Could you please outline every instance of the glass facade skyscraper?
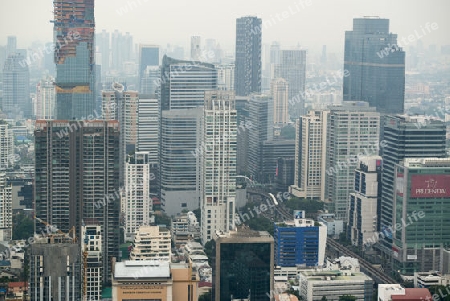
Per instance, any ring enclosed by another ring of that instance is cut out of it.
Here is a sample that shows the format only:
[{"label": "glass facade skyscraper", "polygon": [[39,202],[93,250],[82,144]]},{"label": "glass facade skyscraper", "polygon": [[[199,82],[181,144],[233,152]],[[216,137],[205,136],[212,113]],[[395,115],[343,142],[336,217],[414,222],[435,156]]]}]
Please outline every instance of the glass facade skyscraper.
[{"label": "glass facade skyscraper", "polygon": [[93,114],[95,107],[95,52],[94,37],[95,31],[94,8],[94,0],[82,0],[78,1],[58,0],[54,0],[54,38],[55,48],[54,58],[56,65],[56,77],[55,81],[56,95],[56,119],[64,120],[81,119]]},{"label": "glass facade skyscraper", "polygon": [[376,107],[380,113],[397,114],[403,113],[404,109],[405,71],[405,52],[401,48],[397,46],[397,35],[389,32],[389,20],[371,17],[357,18],[353,20],[353,30],[345,32],[345,42],[344,69],[348,71],[349,75],[343,78],[343,97],[344,101],[365,101],[369,102],[370,106]]},{"label": "glass facade skyscraper", "polygon": [[270,294],[273,290],[274,256],[274,238],[264,231],[255,231],[243,228],[238,228],[238,230],[227,234],[222,234],[218,233],[218,237],[216,241],[216,258],[215,262],[216,266],[213,282],[215,281],[215,301],[243,299],[251,301],[267,301],[271,300]]},{"label": "glass facade skyscraper", "polygon": [[381,148],[381,155],[383,159],[382,184],[381,216],[380,221],[380,231],[386,234],[381,241],[382,250],[389,256],[392,254],[392,235],[387,231],[393,224],[394,181],[394,173],[395,165],[406,158],[410,158],[433,157],[442,158],[446,157],[445,143],[446,139],[446,127],[444,122],[437,120],[431,120],[424,116],[416,116],[410,117],[401,115],[395,116],[386,116],[384,121],[382,141],[384,141],[385,146]]}]

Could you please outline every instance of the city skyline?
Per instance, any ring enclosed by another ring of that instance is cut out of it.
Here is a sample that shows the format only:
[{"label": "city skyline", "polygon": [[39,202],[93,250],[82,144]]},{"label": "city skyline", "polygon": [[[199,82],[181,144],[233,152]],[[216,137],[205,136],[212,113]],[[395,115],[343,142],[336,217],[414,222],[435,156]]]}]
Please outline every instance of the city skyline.
[{"label": "city skyline", "polygon": [[[263,19],[263,33],[263,44],[269,44],[273,41],[279,41],[282,46],[289,47],[300,45],[311,50],[320,51],[322,46],[326,44],[329,52],[343,52],[344,44],[344,32],[351,28],[353,17],[378,16],[391,20],[391,31],[398,34],[400,43],[404,36],[402,47],[412,45],[407,36],[412,35],[419,36],[424,43],[441,45],[450,44],[450,38],[443,29],[450,27],[450,22],[445,15],[445,7],[449,5],[443,0],[434,0],[434,8],[430,9],[431,4],[419,1],[408,2],[409,14],[404,14],[405,2],[389,2],[385,0],[364,3],[354,0],[337,1],[321,0],[284,1],[275,3],[268,2],[263,5],[259,2],[249,1],[244,3],[230,2],[218,8],[215,4],[201,0],[180,4],[174,14],[172,3],[159,3],[156,10],[148,0],[112,0],[112,1],[96,3],[96,20],[97,34],[106,29],[109,33],[117,29],[123,32],[130,32],[135,38],[135,42],[161,45],[172,44],[179,44],[189,50],[190,36],[199,35],[203,39],[218,38],[217,32],[221,32],[219,42],[223,48],[231,52],[234,47],[234,27],[236,19],[243,16],[252,15]],[[17,48],[27,48],[34,41],[39,40],[44,43],[52,40],[52,24],[47,21],[52,19],[52,1],[38,1],[29,3],[26,12],[20,3],[8,3],[7,8],[0,13],[0,41],[6,41],[8,35],[18,35]],[[19,25],[21,21],[14,16],[27,14],[28,10],[34,27],[33,31]],[[426,22],[438,24],[438,29],[430,31],[425,29]],[[164,30],[156,30],[149,36],[147,28],[160,28],[162,23]],[[218,13],[204,14],[205,10]],[[134,22],[141,18],[144,22]],[[173,17],[165,18],[170,13]]]}]

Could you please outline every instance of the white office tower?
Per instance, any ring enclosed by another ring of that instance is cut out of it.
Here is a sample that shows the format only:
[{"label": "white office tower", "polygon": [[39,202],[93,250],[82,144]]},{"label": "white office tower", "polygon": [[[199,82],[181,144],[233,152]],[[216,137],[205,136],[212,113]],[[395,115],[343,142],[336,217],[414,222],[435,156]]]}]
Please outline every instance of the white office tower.
[{"label": "white office tower", "polygon": [[8,124],[5,121],[4,124],[0,124],[0,170],[4,170],[8,168],[13,167],[15,163],[14,148],[14,135]]},{"label": "white office tower", "polygon": [[94,222],[84,221],[90,223],[87,225],[83,225],[81,231],[82,231],[81,235],[82,239],[81,242],[82,262],[82,300],[101,300],[102,296],[102,275],[103,269],[102,260],[102,243],[101,226]]},{"label": "white office tower", "polygon": [[199,36],[191,36],[191,60],[195,61],[199,61],[201,57],[201,51],[202,53],[201,46],[201,37]]},{"label": "white office tower", "polygon": [[329,111],[311,111],[305,116],[300,117],[296,122],[295,162],[294,181],[294,185],[290,186],[290,193],[298,197],[305,198],[312,198],[324,200],[325,196],[326,157],[327,131],[327,120]]},{"label": "white office tower", "polygon": [[354,171],[357,165],[358,158],[362,156],[369,156],[378,155],[380,148],[379,138],[380,136],[380,113],[376,112],[376,108],[371,106],[366,102],[347,101],[341,106],[331,106],[327,124],[327,156],[325,197],[327,198],[325,205],[327,210],[331,213],[336,213],[336,217],[348,223],[347,209],[349,205],[349,194],[353,192],[354,180]]},{"label": "white office tower", "polygon": [[159,142],[158,138],[159,128],[159,115],[158,100],[155,95],[149,95],[141,94],[138,103],[138,121],[137,129],[138,127],[137,147],[137,151],[142,152],[148,152],[149,161],[152,165],[152,168],[156,164],[158,164]]},{"label": "white office tower", "polygon": [[36,87],[36,109],[35,113],[36,117],[36,120],[41,119],[55,119],[55,110],[56,106],[55,104],[56,96],[56,92],[54,82],[54,78],[49,76],[39,81]]},{"label": "white office tower", "polygon": [[0,241],[10,241],[12,238],[12,184],[7,185],[6,173],[0,173]]},{"label": "white office tower", "polygon": [[202,242],[205,243],[214,238],[215,231],[222,231],[225,233],[234,228],[234,219],[236,188],[236,155],[237,123],[235,105],[235,95],[233,91],[205,91],[204,122],[202,145],[203,150],[201,158],[201,186],[202,195],[201,198],[201,213],[202,211],[201,234]]},{"label": "white office tower", "polygon": [[282,78],[278,78],[271,81],[271,92],[274,103],[274,115],[273,120],[275,125],[285,125],[290,121],[288,107],[288,84],[286,80]]},{"label": "white office tower", "polygon": [[141,225],[150,225],[150,212],[152,208],[152,201],[150,197],[150,171],[149,156],[147,152],[136,152],[133,156],[129,156],[126,164],[125,179],[125,188],[121,201],[122,213],[124,217],[125,229],[124,233],[126,242],[132,240]]},{"label": "white office tower", "polygon": [[376,233],[378,216],[377,209],[378,200],[381,202],[381,176],[382,158],[379,156],[359,157],[357,168],[354,172],[354,191],[350,195],[350,205],[348,209],[348,227],[351,233],[351,240],[353,245],[358,246],[362,246],[368,242]]},{"label": "white office tower", "polygon": [[235,78],[234,80],[235,72],[235,65],[233,64],[221,64],[217,65],[214,66],[217,70],[217,88],[220,90],[234,90],[234,84]]},{"label": "white office tower", "polygon": [[150,260],[166,262],[171,262],[171,236],[170,232],[166,227],[158,226],[141,226],[137,232],[133,243],[133,247],[130,254],[130,260]]}]

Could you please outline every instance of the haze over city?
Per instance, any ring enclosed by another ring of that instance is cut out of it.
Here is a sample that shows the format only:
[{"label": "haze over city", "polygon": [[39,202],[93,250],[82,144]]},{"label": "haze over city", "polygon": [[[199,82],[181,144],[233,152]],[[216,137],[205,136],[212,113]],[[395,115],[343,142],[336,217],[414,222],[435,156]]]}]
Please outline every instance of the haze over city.
[{"label": "haze over city", "polygon": [[[438,24],[438,29],[421,38],[424,43],[440,45],[450,44],[450,36],[446,31],[450,26],[448,15],[450,4],[447,0],[422,1],[418,0],[409,1],[405,0],[395,1],[386,0],[372,1],[348,0],[283,0],[279,1],[263,0],[251,0],[211,1],[205,0],[183,1],[115,0],[98,0],[95,7],[96,31],[102,30],[128,32],[133,35],[136,43],[148,43],[162,45],[175,44],[188,47],[190,36],[199,35],[205,38],[215,38],[225,50],[232,51],[234,46],[235,26],[235,19],[247,15],[256,15],[265,22],[275,20],[263,30],[263,43],[280,42],[283,47],[290,47],[300,45],[305,49],[319,52],[321,45],[327,45],[329,51],[343,53],[344,31],[351,30],[353,18],[368,16],[377,16],[390,19],[390,31],[397,34],[400,39],[420,30],[428,22]],[[29,47],[33,41],[51,42],[53,25],[48,21],[52,19],[53,0],[24,0],[2,3],[3,8],[0,12],[0,41],[5,41],[8,35],[18,35],[18,48]]]}]

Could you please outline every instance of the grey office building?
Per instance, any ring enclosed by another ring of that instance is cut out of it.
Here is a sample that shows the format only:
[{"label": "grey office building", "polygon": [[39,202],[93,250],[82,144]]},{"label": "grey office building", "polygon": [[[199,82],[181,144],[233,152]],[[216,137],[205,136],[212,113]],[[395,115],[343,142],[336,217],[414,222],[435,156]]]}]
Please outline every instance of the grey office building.
[{"label": "grey office building", "polygon": [[184,209],[193,210],[199,208],[199,188],[200,184],[199,169],[200,156],[203,149],[201,145],[201,131],[202,127],[201,120],[205,98],[205,91],[217,89],[217,72],[213,64],[178,60],[164,56],[161,70],[160,87],[160,141],[159,145],[160,167],[160,178],[161,200],[164,210],[169,214],[175,214],[180,212]]},{"label": "grey office building", "polygon": [[234,85],[237,96],[247,96],[252,93],[261,93],[261,81],[262,63],[261,59],[262,35],[262,20],[256,17],[248,16],[236,19],[236,40],[235,63],[235,85]]},{"label": "grey office building", "polygon": [[353,30],[345,32],[345,42],[344,69],[348,71],[350,75],[343,78],[343,97],[344,101],[365,101],[369,102],[370,106],[376,107],[380,113],[395,114],[402,114],[404,110],[405,68],[405,53],[402,48],[397,46],[397,35],[389,32],[389,20],[376,17],[366,17],[353,19]]}]

